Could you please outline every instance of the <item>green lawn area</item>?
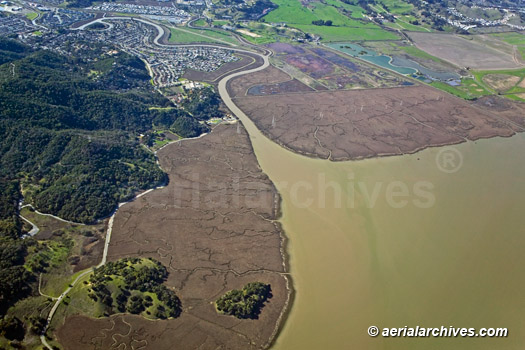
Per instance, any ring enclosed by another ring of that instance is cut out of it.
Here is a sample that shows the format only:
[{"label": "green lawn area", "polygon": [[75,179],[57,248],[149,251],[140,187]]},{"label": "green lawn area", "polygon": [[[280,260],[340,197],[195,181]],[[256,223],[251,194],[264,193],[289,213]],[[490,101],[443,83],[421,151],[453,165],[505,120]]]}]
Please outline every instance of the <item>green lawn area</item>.
[{"label": "green lawn area", "polygon": [[471,96],[466,92],[462,90],[461,90],[457,87],[451,86],[445,83],[436,81],[429,84],[432,86],[444,91],[461,98],[466,99],[473,99],[474,97],[475,96]]},{"label": "green lawn area", "polygon": [[[324,41],[366,40],[390,40],[399,39],[396,35],[384,30],[378,26],[372,23],[366,23],[343,15],[335,6],[343,6],[336,0],[331,0],[330,5],[319,3],[310,3],[310,7],[305,7],[297,0],[273,0],[279,7],[264,17],[266,22],[286,22],[289,26],[298,28],[303,31],[321,36]],[[331,20],[334,26],[316,26],[311,23],[316,20]]]},{"label": "green lawn area", "polygon": [[243,24],[243,29],[258,35],[261,37],[255,37],[243,34],[242,32],[236,32],[241,36],[252,43],[261,45],[264,44],[278,41],[285,42],[290,41],[290,38],[293,37],[292,29],[283,27],[277,28],[272,26],[265,23],[257,22],[249,22]]},{"label": "green lawn area", "polygon": [[375,26],[349,27],[335,27],[308,25],[296,25],[297,28],[303,31],[316,34],[321,36],[323,41],[328,42],[350,41],[373,40],[395,40],[399,38],[393,34]]},{"label": "green lawn area", "polygon": [[507,32],[509,33],[505,33],[491,34],[499,38],[505,42],[512,45],[516,45],[521,54],[522,58],[525,59],[525,35],[515,32]]},{"label": "green lawn area", "polygon": [[325,0],[325,4],[333,6],[337,8],[341,8],[351,12],[351,17],[359,19],[363,18],[363,14],[364,10],[359,6],[345,3],[339,0]]},{"label": "green lawn area", "polygon": [[388,12],[394,15],[408,14],[409,12],[413,10],[413,5],[407,2],[406,2],[399,0],[378,0],[377,2],[387,9],[388,9]]},{"label": "green lawn area", "polygon": [[[461,86],[452,86],[448,84],[441,82],[432,82],[430,85],[464,99],[473,99],[488,95],[494,94],[494,92],[487,89],[485,84],[479,82],[477,78],[474,79],[470,78],[465,78],[461,80]],[[512,98],[511,95],[506,95],[504,96]]]},{"label": "green lawn area", "polygon": [[[489,74],[502,74],[519,77],[520,79],[514,86],[507,90],[501,91],[501,95],[507,98],[515,100],[524,101],[525,99],[519,97],[513,94],[525,93],[525,88],[518,86],[521,81],[525,79],[525,69],[520,69],[516,70],[504,70],[484,71],[480,71],[472,72],[475,78],[475,82],[485,87],[486,89],[489,88],[483,80],[484,77]],[[492,93],[496,93],[496,90],[490,89]]]},{"label": "green lawn area", "polygon": [[201,19],[198,20],[194,22],[193,23],[194,26],[198,26],[203,27],[207,25],[207,24],[206,20],[201,18]]},{"label": "green lawn area", "polygon": [[230,22],[225,20],[215,20],[211,23],[214,25],[222,26],[225,25],[230,25]]},{"label": "green lawn area", "polygon": [[431,30],[421,25],[414,25],[410,23],[409,24],[409,20],[404,18],[404,16],[397,19],[396,23],[404,29],[410,31],[430,32]]},{"label": "green lawn area", "polygon": [[512,76],[516,76],[521,78],[525,78],[525,69],[519,69],[517,70],[502,70],[482,71],[476,71],[472,72],[476,80],[477,81],[482,83],[483,85],[483,77],[489,74],[503,74]]},{"label": "green lawn area", "polygon": [[38,17],[38,14],[34,12],[31,12],[26,14],[26,18],[30,19],[28,20],[33,20]]}]

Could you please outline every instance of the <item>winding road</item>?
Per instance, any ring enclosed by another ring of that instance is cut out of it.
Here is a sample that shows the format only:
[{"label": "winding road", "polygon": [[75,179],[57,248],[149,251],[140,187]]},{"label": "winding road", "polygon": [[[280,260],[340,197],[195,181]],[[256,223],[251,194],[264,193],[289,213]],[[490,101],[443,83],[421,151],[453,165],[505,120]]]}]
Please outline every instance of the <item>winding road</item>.
[{"label": "winding road", "polygon": [[[263,60],[263,65],[252,69],[241,71],[237,71],[231,74],[224,76],[219,82],[218,87],[219,93],[222,99],[231,112],[237,116],[243,123],[251,123],[248,117],[235,105],[228,92],[227,88],[227,84],[231,79],[239,76],[256,72],[265,69],[270,65],[269,58],[271,51],[265,49],[265,54],[236,47],[228,47],[220,45],[208,44],[172,44],[174,45],[164,44],[159,42],[165,34],[165,30],[162,26],[140,18],[131,18],[133,20],[141,22],[154,27],[157,31],[157,35],[153,40],[153,44],[162,47],[207,47],[225,49],[248,54],[257,55]],[[52,346],[48,342],[46,338],[46,333],[59,306],[68,294],[81,279],[92,272],[96,268],[94,267],[86,270],[79,274],[63,293],[57,298],[55,303],[49,313],[47,319],[42,335],[40,336],[41,342],[46,349],[53,350]],[[106,264],[107,260],[107,256],[111,239],[114,218],[120,207],[152,191],[162,187],[157,187],[139,194],[128,202],[120,203],[115,211],[109,219],[106,234],[104,249],[101,261],[96,267],[97,268]],[[131,17],[106,17],[95,19],[75,29],[76,30],[82,30],[94,23],[115,20],[130,20]],[[67,221],[49,214],[42,214],[51,216],[62,221]]]}]

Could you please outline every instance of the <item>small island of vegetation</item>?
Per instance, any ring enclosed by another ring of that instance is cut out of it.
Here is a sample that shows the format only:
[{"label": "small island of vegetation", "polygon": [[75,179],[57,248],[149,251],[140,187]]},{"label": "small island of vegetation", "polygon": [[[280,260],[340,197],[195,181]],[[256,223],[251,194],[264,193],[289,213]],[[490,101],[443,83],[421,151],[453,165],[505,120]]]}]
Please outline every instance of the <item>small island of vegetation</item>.
[{"label": "small island of vegetation", "polygon": [[84,283],[88,285],[88,296],[97,304],[95,308],[99,313],[94,316],[107,316],[117,313],[124,313],[139,314],[150,319],[162,319],[179,317],[181,310],[181,302],[175,293],[163,284],[168,275],[167,269],[159,262],[153,259],[125,258],[114,262],[109,262],[101,268],[96,268],[89,281]]},{"label": "small island of vegetation", "polygon": [[265,301],[271,297],[271,288],[269,284],[265,284],[261,282],[251,282],[244,286],[242,290],[231,290],[219,298],[216,302],[216,308],[221,313],[234,316],[240,319],[244,319],[248,318],[253,319],[257,319],[263,306]]}]

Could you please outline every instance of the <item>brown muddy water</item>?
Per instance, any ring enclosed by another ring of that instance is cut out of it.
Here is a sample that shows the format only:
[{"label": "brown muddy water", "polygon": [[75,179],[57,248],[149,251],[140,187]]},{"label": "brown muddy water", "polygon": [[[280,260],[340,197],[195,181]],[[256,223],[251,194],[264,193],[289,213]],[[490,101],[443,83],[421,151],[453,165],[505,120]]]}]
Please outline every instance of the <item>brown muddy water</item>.
[{"label": "brown muddy water", "polygon": [[[296,292],[293,306],[272,350],[414,349],[521,349],[525,341],[525,214],[525,138],[523,134],[508,138],[496,138],[447,147],[427,149],[416,154],[348,162],[333,162],[300,156],[282,148],[264,137],[241,111],[229,106],[240,117],[250,134],[256,154],[262,168],[274,182],[282,197],[282,224],[287,237],[291,271]],[[371,324],[380,327],[508,327],[509,336],[505,338],[394,338],[370,337],[366,331]]]}]

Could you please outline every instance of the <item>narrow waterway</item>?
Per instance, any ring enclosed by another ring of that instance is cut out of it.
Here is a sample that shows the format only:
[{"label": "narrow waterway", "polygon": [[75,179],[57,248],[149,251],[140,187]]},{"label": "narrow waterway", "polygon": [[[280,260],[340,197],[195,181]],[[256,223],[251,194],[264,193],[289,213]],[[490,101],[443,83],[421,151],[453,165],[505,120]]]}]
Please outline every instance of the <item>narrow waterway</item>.
[{"label": "narrow waterway", "polygon": [[[351,162],[332,162],[304,157],[283,149],[263,136],[254,125],[224,94],[224,82],[220,83],[222,97],[235,114],[240,117],[250,134],[257,158],[282,195],[283,227],[289,240],[288,249],[296,295],[291,311],[273,349],[277,350],[340,349],[519,349],[525,342],[525,299],[522,294],[525,287],[525,253],[525,180],[525,137],[521,135],[466,143],[454,146],[445,153],[442,148],[427,149],[416,154]],[[509,327],[508,338],[372,338],[366,334],[370,325],[381,327]]]}]

